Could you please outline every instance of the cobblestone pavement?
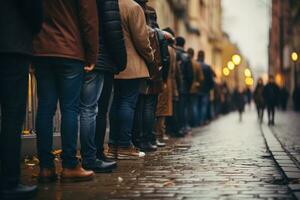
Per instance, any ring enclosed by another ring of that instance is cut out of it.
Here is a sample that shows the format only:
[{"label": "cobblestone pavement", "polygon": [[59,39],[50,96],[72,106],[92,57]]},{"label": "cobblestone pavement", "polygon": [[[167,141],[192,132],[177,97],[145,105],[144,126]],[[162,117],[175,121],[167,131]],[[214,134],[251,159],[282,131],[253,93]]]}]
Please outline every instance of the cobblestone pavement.
[{"label": "cobblestone pavement", "polygon": [[278,112],[276,119],[277,123],[275,127],[271,128],[271,129],[285,149],[297,160],[298,164],[300,164],[300,117],[300,113],[292,112],[293,111],[289,111],[287,112]]},{"label": "cobblestone pavement", "polygon": [[[205,127],[194,130],[193,136],[184,139],[172,140],[169,143],[169,147],[162,149],[155,153],[149,154],[144,160],[136,161],[125,161],[119,162],[119,167],[113,174],[98,174],[93,182],[81,183],[70,183],[40,184],[40,190],[37,199],[47,200],[54,199],[72,200],[77,199],[83,200],[88,199],[93,199],[97,200],[108,199],[114,200],[121,199],[151,199],[151,200],[162,199],[170,200],[207,199],[294,199],[285,183],[271,156],[267,151],[264,139],[262,135],[254,112],[250,112],[245,115],[244,122],[239,123],[237,113],[233,113],[227,116],[222,117]],[[30,175],[38,169],[26,167],[25,171],[24,180],[30,182],[34,182]]]}]

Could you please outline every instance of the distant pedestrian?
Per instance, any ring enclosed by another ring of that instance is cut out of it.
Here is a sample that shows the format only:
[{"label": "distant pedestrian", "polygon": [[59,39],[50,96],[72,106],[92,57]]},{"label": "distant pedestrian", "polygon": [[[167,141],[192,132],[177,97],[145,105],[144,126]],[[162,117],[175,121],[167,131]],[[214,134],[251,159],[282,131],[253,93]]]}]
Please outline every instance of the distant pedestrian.
[{"label": "distant pedestrian", "polygon": [[280,105],[282,110],[285,111],[287,110],[287,106],[290,94],[289,95],[289,91],[287,87],[285,86],[283,86],[280,90]]},{"label": "distant pedestrian", "polygon": [[248,105],[251,110],[251,106],[253,95],[250,87],[247,87],[245,91],[246,101],[246,102]]},{"label": "distant pedestrian", "polygon": [[37,186],[29,186],[21,184],[21,138],[22,128],[25,117],[28,86],[28,82],[29,66],[32,60],[32,49],[33,39],[41,29],[43,18],[43,0],[19,1],[6,0],[1,2],[0,11],[0,99],[0,170],[0,199],[32,199],[35,195],[37,191]]},{"label": "distant pedestrian", "polygon": [[243,116],[244,110],[245,112],[246,97],[245,93],[242,88],[236,88],[236,91],[235,89],[233,97],[234,101],[235,107],[237,110],[239,114],[239,121],[241,122],[243,118],[242,118]]},{"label": "distant pedestrian", "polygon": [[278,105],[279,95],[280,90],[277,84],[275,83],[274,76],[270,75],[269,77],[269,81],[268,82],[264,88],[263,94],[265,103],[267,108],[268,116],[268,125],[275,125],[275,107]]},{"label": "distant pedestrian", "polygon": [[300,111],[300,86],[296,86],[298,87],[295,87],[293,94],[293,98],[294,110],[296,111]]},{"label": "distant pedestrian", "polygon": [[254,101],[256,105],[257,113],[259,122],[261,123],[263,122],[263,118],[265,106],[264,95],[263,97],[264,85],[263,80],[261,77],[258,81],[258,82],[254,91],[253,98],[254,96]]}]

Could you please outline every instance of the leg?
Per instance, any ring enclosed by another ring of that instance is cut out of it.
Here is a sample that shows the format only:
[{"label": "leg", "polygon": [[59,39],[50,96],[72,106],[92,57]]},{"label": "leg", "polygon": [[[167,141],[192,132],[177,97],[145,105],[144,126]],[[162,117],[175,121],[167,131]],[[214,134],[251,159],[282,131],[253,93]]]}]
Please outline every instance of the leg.
[{"label": "leg", "polygon": [[0,150],[1,157],[0,164],[1,162],[0,175],[2,188],[8,188],[15,187],[19,184],[20,174],[20,148],[22,127],[25,115],[28,84],[28,74],[29,62],[26,57],[16,56],[7,56],[0,56],[1,60],[0,67],[0,101],[2,117],[1,115]]},{"label": "leg", "polygon": [[110,112],[109,117],[110,126],[109,143],[110,146],[115,146],[119,145],[117,144],[119,137],[120,128],[119,123],[119,118],[118,113],[120,108],[121,94],[121,84],[122,84],[119,80],[115,80],[114,83],[114,96]]},{"label": "leg", "polygon": [[156,137],[153,130],[155,122],[155,114],[157,102],[157,95],[146,95],[145,97],[145,101],[143,113],[144,118],[143,119],[143,133],[145,134],[144,137],[146,141],[152,143],[150,144],[155,144],[156,142]]},{"label": "leg", "polygon": [[38,156],[40,163],[40,168],[42,169],[47,168],[45,169],[50,169],[54,168],[54,157],[52,153],[53,139],[53,118],[55,114],[57,107],[58,97],[54,71],[54,66],[48,65],[45,63],[37,63],[35,65],[36,71],[37,85],[38,107],[36,121],[37,144]]},{"label": "leg", "polygon": [[76,167],[78,165],[78,161],[76,155],[77,154],[78,124],[79,106],[81,87],[82,87],[84,72],[83,67],[83,63],[78,61],[64,61],[57,63],[56,72],[57,84],[59,96],[60,107],[62,116],[61,117],[61,126],[62,148],[63,151],[62,156],[62,162],[63,168],[71,169]]},{"label": "leg", "polygon": [[113,74],[108,73],[104,73],[104,83],[102,91],[100,98],[98,102],[98,114],[96,120],[96,130],[95,143],[97,150],[97,158],[103,159],[104,155],[104,141],[106,133],[107,123],[107,117],[109,105],[110,100],[112,96],[113,78]]},{"label": "leg", "polygon": [[88,166],[93,166],[96,160],[95,130],[96,132],[96,119],[98,108],[98,102],[103,87],[104,77],[103,73],[95,72],[85,73],[84,82],[81,90],[80,101],[80,133],[81,151],[82,161],[83,165]]},{"label": "leg", "polygon": [[118,140],[118,145],[121,147],[127,147],[131,145],[132,145],[132,132],[134,116],[135,111],[138,98],[139,95],[140,81],[139,79],[134,79],[132,80],[119,80],[120,94],[120,101],[119,108],[117,112],[117,116],[120,129]]},{"label": "leg", "polygon": [[132,133],[132,139],[133,143],[136,147],[140,147],[141,143],[144,138],[142,137],[144,136],[143,129],[144,124],[143,123],[144,114],[143,112],[145,104],[145,99],[144,95],[139,95],[135,111],[134,115],[134,119]]}]

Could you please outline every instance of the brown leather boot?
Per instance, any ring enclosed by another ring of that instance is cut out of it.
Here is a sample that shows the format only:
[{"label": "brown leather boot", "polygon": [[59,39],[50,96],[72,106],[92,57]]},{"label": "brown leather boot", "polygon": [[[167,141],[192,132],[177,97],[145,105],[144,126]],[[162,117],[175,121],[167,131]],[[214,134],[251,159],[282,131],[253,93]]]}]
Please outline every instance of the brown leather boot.
[{"label": "brown leather boot", "polygon": [[46,183],[53,182],[57,180],[57,175],[55,169],[56,168],[42,168],[39,173],[38,180],[39,182]]},{"label": "brown leather boot", "polygon": [[70,182],[74,182],[89,181],[93,179],[95,174],[94,173],[93,171],[84,170],[81,166],[82,165],[78,165],[77,167],[72,169],[64,168],[61,175],[61,180],[63,181]]}]

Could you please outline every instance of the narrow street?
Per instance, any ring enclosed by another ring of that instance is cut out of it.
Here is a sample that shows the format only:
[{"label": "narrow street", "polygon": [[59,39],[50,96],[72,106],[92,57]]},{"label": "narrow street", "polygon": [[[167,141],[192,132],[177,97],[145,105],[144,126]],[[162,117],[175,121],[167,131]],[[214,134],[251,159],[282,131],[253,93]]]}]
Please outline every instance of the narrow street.
[{"label": "narrow street", "polygon": [[[207,126],[193,131],[193,136],[183,139],[172,139],[168,147],[160,150],[156,153],[150,154],[142,161],[123,161],[119,162],[119,168],[111,174],[98,174],[93,182],[83,183],[73,183],[39,184],[40,189],[37,199],[41,199],[45,200],[56,199],[72,200],[77,199],[83,200],[88,199],[152,199],[264,199],[293,199],[285,180],[275,162],[268,151],[253,109],[250,111],[246,111],[243,122],[238,122],[238,113],[232,113],[226,116],[221,117]],[[37,172],[37,168],[29,169],[26,166],[24,180],[28,182],[34,182],[31,176],[33,172]]]}]

